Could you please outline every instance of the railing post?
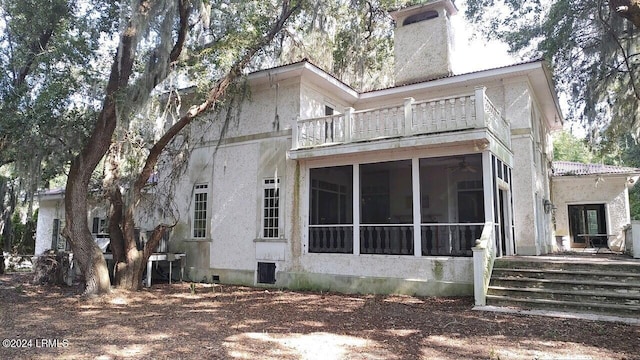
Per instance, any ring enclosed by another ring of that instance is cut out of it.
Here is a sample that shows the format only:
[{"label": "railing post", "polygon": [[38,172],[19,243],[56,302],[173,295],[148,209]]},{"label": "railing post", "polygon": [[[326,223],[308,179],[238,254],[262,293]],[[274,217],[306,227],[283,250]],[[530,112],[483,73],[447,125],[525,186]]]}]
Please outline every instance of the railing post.
[{"label": "railing post", "polygon": [[292,149],[298,149],[299,145],[298,140],[299,135],[298,132],[298,126],[299,116],[298,116],[293,120],[292,129]]},{"label": "railing post", "polygon": [[411,135],[412,133],[412,126],[413,116],[412,112],[413,112],[412,106],[415,101],[414,98],[410,97],[404,99],[404,135]]},{"label": "railing post", "polygon": [[485,263],[486,253],[489,250],[484,247],[480,246],[480,240],[477,240],[476,245],[472,248],[473,254],[473,263],[474,293],[474,301],[476,306],[482,306],[486,305],[486,296],[484,288],[485,267]]},{"label": "railing post", "polygon": [[347,143],[351,142],[352,138],[352,115],[354,111],[354,107],[347,107],[344,111],[344,142]]},{"label": "railing post", "polygon": [[492,222],[486,222],[483,227],[482,233],[476,244],[472,249],[473,253],[473,262],[474,298],[475,306],[482,306],[486,305],[486,296],[495,258],[495,254],[492,252],[493,248],[495,235]]},{"label": "railing post", "polygon": [[476,87],[474,92],[475,94],[475,102],[476,122],[476,126],[482,127],[486,127],[485,118],[485,113],[484,109],[485,95],[486,87],[482,86],[480,87]]}]

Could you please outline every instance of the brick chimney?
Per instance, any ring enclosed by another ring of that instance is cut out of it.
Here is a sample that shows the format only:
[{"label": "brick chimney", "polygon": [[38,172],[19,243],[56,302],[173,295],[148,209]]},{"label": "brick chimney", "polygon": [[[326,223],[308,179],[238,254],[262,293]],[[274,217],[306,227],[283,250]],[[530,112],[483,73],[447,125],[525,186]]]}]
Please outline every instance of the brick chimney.
[{"label": "brick chimney", "polygon": [[457,14],[457,9],[451,0],[435,0],[427,3],[409,7],[395,11],[390,14],[395,21],[396,27],[394,32],[395,78],[395,85],[401,85],[423,81],[452,75],[451,65],[452,35],[449,16]]}]

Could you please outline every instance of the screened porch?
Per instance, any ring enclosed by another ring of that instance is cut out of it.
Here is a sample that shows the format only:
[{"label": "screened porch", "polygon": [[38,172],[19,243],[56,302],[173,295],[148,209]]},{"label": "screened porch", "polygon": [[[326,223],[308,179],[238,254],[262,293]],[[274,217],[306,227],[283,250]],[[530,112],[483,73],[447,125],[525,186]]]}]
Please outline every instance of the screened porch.
[{"label": "screened porch", "polygon": [[[420,256],[445,256],[472,257],[472,248],[481,234],[486,220],[499,224],[501,219],[492,219],[494,214],[505,213],[493,210],[498,198],[494,196],[497,182],[490,180],[497,176],[496,165],[499,161],[492,155],[487,157],[496,164],[483,166],[483,154],[478,153],[462,155],[430,158],[418,158],[385,162],[314,168],[310,169],[308,245],[308,253],[378,254]],[[509,169],[500,162],[500,172],[507,181]],[[491,184],[484,185],[487,178]],[[487,217],[487,206],[491,210]]]}]

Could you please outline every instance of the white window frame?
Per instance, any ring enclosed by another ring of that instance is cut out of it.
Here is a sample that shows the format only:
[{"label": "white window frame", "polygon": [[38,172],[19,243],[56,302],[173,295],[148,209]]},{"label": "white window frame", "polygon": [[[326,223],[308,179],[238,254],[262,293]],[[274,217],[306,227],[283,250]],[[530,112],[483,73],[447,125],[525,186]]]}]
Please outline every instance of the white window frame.
[{"label": "white window frame", "polygon": [[[281,228],[282,220],[280,204],[281,204],[280,187],[280,178],[265,178],[262,183],[263,184],[262,188],[261,219],[261,238],[268,239],[281,238]],[[272,190],[275,189],[275,196],[271,197],[269,196],[268,191]],[[275,199],[275,205],[268,203],[271,198]]]},{"label": "white window frame", "polygon": [[208,214],[209,196],[209,186],[205,183],[194,184],[193,199],[193,204],[192,215],[193,215],[191,227],[191,234],[194,239],[202,239],[207,237],[208,229],[208,220],[209,212]]},{"label": "white window frame", "polygon": [[97,235],[104,235],[109,233],[108,224],[108,218],[104,217],[95,216],[93,217],[92,218],[92,234],[97,237],[99,236]]}]

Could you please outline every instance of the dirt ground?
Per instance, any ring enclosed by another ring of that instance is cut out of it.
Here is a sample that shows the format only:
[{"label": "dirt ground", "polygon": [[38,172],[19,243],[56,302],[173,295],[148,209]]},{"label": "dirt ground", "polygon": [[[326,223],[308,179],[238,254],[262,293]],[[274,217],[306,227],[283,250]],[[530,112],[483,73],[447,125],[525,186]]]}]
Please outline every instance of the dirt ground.
[{"label": "dirt ground", "polygon": [[135,293],[115,292],[107,297],[86,300],[80,296],[78,287],[65,288],[29,285],[30,274],[0,275],[0,359],[84,359],[88,358],[109,359],[125,358],[184,359],[640,359],[640,326],[614,323],[473,311],[471,298],[426,298],[406,296],[356,295],[269,290],[245,287],[197,284],[195,294],[191,294],[190,283],[156,284],[151,288]]}]

